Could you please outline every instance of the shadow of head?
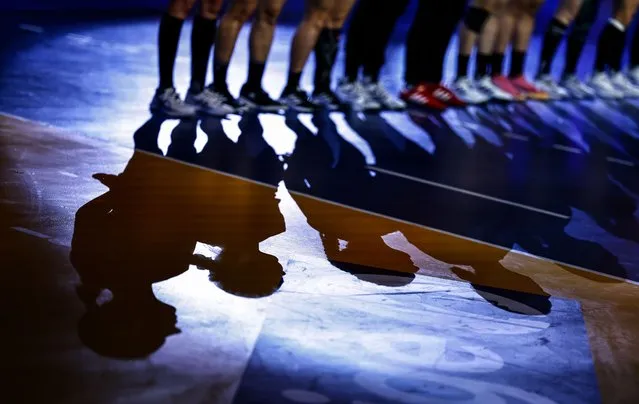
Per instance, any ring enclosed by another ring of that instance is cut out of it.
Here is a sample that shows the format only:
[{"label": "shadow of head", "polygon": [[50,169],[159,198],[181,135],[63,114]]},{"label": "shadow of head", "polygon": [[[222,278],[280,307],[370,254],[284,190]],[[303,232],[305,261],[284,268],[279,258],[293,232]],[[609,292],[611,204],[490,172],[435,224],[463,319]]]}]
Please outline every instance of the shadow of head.
[{"label": "shadow of head", "polygon": [[225,292],[238,296],[250,298],[256,298],[269,296],[276,292],[282,286],[284,273],[281,265],[276,257],[263,253],[258,250],[248,248],[237,251],[224,251],[213,261],[202,259],[195,263],[199,269],[210,270],[209,279]]},{"label": "shadow of head", "polygon": [[136,359],[146,357],[158,350],[164,343],[167,337],[181,332],[176,327],[176,315],[173,307],[156,300],[142,302],[138,301],[121,301],[116,299],[88,310],[78,324],[78,335],[83,344],[93,351],[102,356],[119,359]]}]

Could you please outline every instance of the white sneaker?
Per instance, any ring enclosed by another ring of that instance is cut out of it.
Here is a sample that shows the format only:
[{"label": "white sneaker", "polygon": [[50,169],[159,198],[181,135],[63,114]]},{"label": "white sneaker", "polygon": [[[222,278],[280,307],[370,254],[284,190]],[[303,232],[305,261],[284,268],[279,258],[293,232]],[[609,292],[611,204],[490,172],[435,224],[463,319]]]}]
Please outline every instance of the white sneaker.
[{"label": "white sneaker", "polygon": [[603,72],[599,72],[594,75],[590,82],[590,86],[594,89],[599,97],[604,98],[623,98],[624,94],[622,90],[618,89],[613,83],[610,78],[607,74]]},{"label": "white sneaker", "polygon": [[364,87],[361,82],[349,82],[343,79],[338,85],[335,92],[338,97],[343,104],[351,105],[352,110],[359,111],[379,109],[381,106],[377,101],[373,100]]},{"label": "white sneaker", "polygon": [[639,66],[631,69],[628,74],[631,79],[635,84],[639,85]]},{"label": "white sneaker", "polygon": [[194,106],[185,104],[181,99],[179,95],[174,88],[168,88],[163,90],[157,89],[150,105],[150,111],[153,113],[163,114],[169,117],[176,118],[188,118],[193,117],[197,114],[197,110]]},{"label": "white sneaker", "polygon": [[622,72],[618,72],[613,74],[610,80],[615,87],[623,92],[626,97],[639,97],[639,87],[633,84],[629,78]]},{"label": "white sneaker", "polygon": [[562,99],[568,97],[569,95],[568,91],[560,86],[550,75],[544,75],[538,79],[535,83],[535,85],[538,89],[547,93],[550,95],[551,99]]},{"label": "white sneaker", "polygon": [[397,110],[402,110],[406,108],[405,102],[389,93],[387,89],[379,82],[364,82],[364,87],[370,98],[380,104],[382,109]]},{"label": "white sneaker", "polygon": [[483,92],[487,95],[492,99],[502,101],[514,101],[514,97],[510,94],[502,90],[493,83],[490,76],[484,76],[478,80],[477,85],[478,89]]},{"label": "white sneaker", "polygon": [[457,80],[452,86],[453,92],[461,99],[465,102],[469,104],[479,104],[484,103],[490,100],[491,96],[479,89],[475,83],[466,77],[462,77]]},{"label": "white sneaker", "polygon": [[570,97],[578,99],[592,98],[597,95],[596,91],[583,82],[575,75],[571,75],[562,81],[562,87],[566,89]]},{"label": "white sneaker", "polygon": [[235,112],[235,108],[225,102],[226,98],[221,94],[219,94],[211,89],[207,88],[197,94],[189,90],[185,102],[194,107],[200,112],[207,115],[222,117]]}]

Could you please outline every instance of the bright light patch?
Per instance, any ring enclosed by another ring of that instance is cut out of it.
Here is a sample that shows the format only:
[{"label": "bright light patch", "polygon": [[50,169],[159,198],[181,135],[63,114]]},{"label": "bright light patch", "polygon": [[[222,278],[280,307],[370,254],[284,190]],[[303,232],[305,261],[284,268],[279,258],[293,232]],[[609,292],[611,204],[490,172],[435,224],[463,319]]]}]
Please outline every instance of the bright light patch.
[{"label": "bright light patch", "polygon": [[194,146],[198,154],[201,152],[208,141],[208,137],[204,131],[202,130],[201,125],[197,125],[196,132],[196,139],[194,143]]},{"label": "bright light patch", "polygon": [[241,131],[239,127],[240,117],[239,115],[230,115],[225,119],[221,120],[223,130],[227,137],[235,143],[237,143],[239,138],[241,134]]},{"label": "bright light patch", "polygon": [[179,123],[179,120],[167,120],[162,123],[158,137],[158,148],[162,151],[163,155],[167,155],[168,148],[171,142],[171,135],[172,131],[176,128]]},{"label": "bright light patch", "polygon": [[300,113],[297,117],[300,122],[312,133],[315,135],[319,134],[318,133],[318,128],[313,124],[312,119],[312,114],[308,113]]},{"label": "bright light patch", "polygon": [[289,155],[293,153],[297,139],[297,135],[285,124],[285,116],[273,114],[262,114],[262,113],[257,116],[264,130],[263,138],[273,149],[277,155]]}]

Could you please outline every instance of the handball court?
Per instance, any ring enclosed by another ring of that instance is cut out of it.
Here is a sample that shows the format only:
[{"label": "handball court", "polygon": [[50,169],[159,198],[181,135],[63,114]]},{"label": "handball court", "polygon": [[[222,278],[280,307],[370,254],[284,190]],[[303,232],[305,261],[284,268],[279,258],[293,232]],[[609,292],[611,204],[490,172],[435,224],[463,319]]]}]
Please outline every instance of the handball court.
[{"label": "handball court", "polygon": [[[155,18],[48,21],[17,17],[2,19],[1,34],[13,39],[2,47],[0,111],[0,213],[5,397],[11,402],[358,403],[634,403],[639,396],[639,311],[639,99],[493,104],[436,112],[420,111],[369,113],[337,112],[258,114],[178,121],[150,115],[147,107],[156,84]],[[123,283],[139,276],[152,281],[157,302],[144,294],[137,304],[119,304],[104,292],[94,308],[84,303],[77,292],[79,266],[89,272],[109,268]],[[264,83],[274,97],[285,83],[291,27],[279,26]],[[246,75],[248,30],[242,31],[230,74],[232,91],[238,91]],[[189,75],[188,41],[184,35],[175,77],[183,95]],[[389,50],[388,79],[398,90],[403,50],[399,45]],[[69,259],[72,241],[78,259]]]}]

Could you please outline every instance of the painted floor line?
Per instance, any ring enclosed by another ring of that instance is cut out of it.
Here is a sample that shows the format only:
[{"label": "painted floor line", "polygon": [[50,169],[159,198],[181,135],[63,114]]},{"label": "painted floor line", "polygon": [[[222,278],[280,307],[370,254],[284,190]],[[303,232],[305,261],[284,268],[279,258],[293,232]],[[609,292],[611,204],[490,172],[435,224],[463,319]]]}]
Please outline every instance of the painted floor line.
[{"label": "painted floor line", "polygon": [[396,172],[373,166],[367,166],[367,169],[375,171],[384,174],[433,186],[455,192],[508,205],[558,218],[565,220],[570,220],[569,216],[519,203],[500,198],[495,197],[444,184]]},{"label": "painted floor line", "polygon": [[558,150],[564,151],[576,154],[580,154],[582,153],[580,149],[574,147],[561,145],[559,144],[554,144],[552,147]]},{"label": "painted floor line", "polygon": [[522,141],[529,141],[530,139],[526,136],[513,133],[509,132],[505,132],[504,134],[503,132],[503,136],[509,138]]},{"label": "painted floor line", "polygon": [[50,236],[41,233],[28,229],[21,227],[10,227],[14,230],[33,236],[44,239],[50,239]]},{"label": "painted floor line", "polygon": [[60,175],[67,176],[73,178],[78,178],[78,175],[65,171],[61,170],[59,171],[58,171]]},{"label": "painted floor line", "polygon": [[19,28],[23,30],[41,34],[42,33],[44,32],[44,28],[39,26],[28,24],[21,24],[20,23]]},{"label": "painted floor line", "polygon": [[606,157],[607,161],[631,167],[635,167],[635,164],[632,162],[626,160],[620,159],[613,157]]}]

